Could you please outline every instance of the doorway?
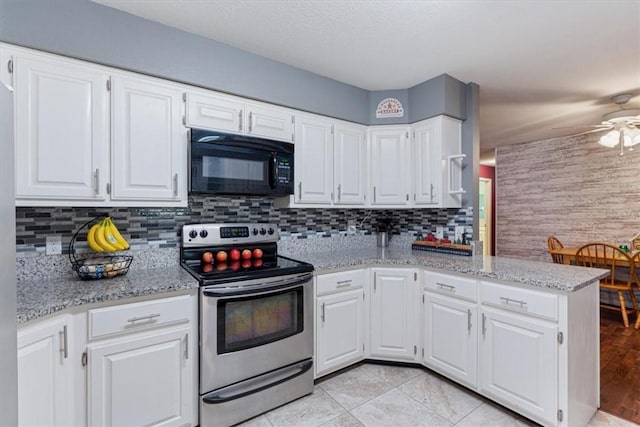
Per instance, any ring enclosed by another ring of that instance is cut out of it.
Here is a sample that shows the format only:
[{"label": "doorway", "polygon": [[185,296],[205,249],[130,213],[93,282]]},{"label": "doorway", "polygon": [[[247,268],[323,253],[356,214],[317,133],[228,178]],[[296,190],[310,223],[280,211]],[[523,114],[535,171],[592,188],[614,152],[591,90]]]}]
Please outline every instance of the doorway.
[{"label": "doorway", "polygon": [[492,218],[493,214],[492,209],[492,180],[489,178],[479,178],[479,238],[483,243],[483,255],[492,255]]}]

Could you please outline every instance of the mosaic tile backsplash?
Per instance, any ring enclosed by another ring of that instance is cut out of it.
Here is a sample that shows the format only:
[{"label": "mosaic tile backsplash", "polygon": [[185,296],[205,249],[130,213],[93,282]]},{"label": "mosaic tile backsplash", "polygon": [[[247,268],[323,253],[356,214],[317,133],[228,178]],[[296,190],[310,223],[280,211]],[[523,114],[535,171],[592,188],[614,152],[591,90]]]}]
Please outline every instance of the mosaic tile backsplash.
[{"label": "mosaic tile backsplash", "polygon": [[[388,217],[393,225],[393,234],[413,236],[419,233],[435,232],[435,226],[445,226],[445,233],[452,236],[456,225],[463,225],[469,237],[472,232],[472,208],[454,209],[415,209],[393,210],[337,209],[291,209],[274,207],[273,200],[260,197],[215,197],[191,196],[187,208],[84,208],[62,207],[17,207],[16,212],[16,249],[18,258],[43,255],[46,236],[62,235],[63,253],[68,253],[68,247],[73,235],[86,223],[98,216],[111,216],[120,231],[135,249],[142,250],[154,247],[166,248],[179,247],[182,225],[190,223],[213,222],[257,222],[279,224],[280,240],[346,236],[349,220],[357,225],[357,234],[375,234],[374,223]],[[86,249],[86,227],[78,235],[74,249]]]}]

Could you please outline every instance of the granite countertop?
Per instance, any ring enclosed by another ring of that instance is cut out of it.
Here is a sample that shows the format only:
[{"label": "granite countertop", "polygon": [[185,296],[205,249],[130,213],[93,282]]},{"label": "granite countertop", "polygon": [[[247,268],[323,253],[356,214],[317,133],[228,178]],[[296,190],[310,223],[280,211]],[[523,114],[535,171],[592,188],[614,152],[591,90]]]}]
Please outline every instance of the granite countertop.
[{"label": "granite countertop", "polygon": [[440,253],[412,250],[408,247],[361,247],[359,248],[319,251],[302,251],[280,252],[284,255],[313,264],[317,274],[350,267],[383,265],[432,268],[446,272],[468,274],[480,279],[487,279],[503,281],[568,292],[576,291],[609,274],[608,270],[569,266],[521,259],[487,256],[477,257],[441,254]]},{"label": "granite countertop", "polygon": [[17,282],[17,322],[20,324],[73,307],[100,302],[121,300],[134,297],[153,295],[195,289],[199,286],[198,282],[176,262],[162,268],[130,270],[126,275],[108,279],[92,280],[82,280],[75,276],[68,276],[61,278],[41,278],[33,280],[21,280]]}]

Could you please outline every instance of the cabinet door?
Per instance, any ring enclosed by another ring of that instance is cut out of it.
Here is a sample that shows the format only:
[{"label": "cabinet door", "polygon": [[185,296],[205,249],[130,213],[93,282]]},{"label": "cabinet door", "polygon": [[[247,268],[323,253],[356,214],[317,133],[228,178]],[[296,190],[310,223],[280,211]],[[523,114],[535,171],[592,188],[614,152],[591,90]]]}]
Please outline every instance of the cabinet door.
[{"label": "cabinet door", "polygon": [[364,289],[357,290],[344,292],[331,296],[318,298],[316,310],[317,318],[316,322],[317,326],[316,359],[316,376],[321,375],[341,367],[347,366],[364,358],[364,343],[363,339],[364,325],[364,308],[363,304]]},{"label": "cabinet door", "polygon": [[247,104],[248,114],[248,123],[247,132],[254,136],[285,141],[288,142],[293,142],[294,138],[294,124],[293,115],[291,111],[274,107],[263,106]]},{"label": "cabinet door", "polygon": [[443,166],[441,160],[441,133],[434,119],[428,119],[413,128],[412,154],[414,162],[414,203],[417,205],[426,205],[435,207],[441,204],[442,185],[441,180]]},{"label": "cabinet door", "polygon": [[116,200],[132,200],[143,201],[147,200],[186,201],[187,177],[186,155],[187,149],[186,131],[181,121],[182,93],[179,87],[151,80],[119,76],[113,76],[113,91],[112,198]]},{"label": "cabinet door", "polygon": [[153,334],[142,334],[126,339],[113,340],[105,343],[88,346],[89,365],[88,380],[88,425],[95,426],[150,425],[175,426],[191,425],[193,421],[192,406],[193,393],[191,369],[193,355],[189,354],[190,328],[184,328]]},{"label": "cabinet door", "polygon": [[18,330],[18,418],[20,426],[67,426],[75,424],[72,419],[73,400],[72,389],[72,374],[69,348],[65,348],[65,342],[68,347],[71,334],[70,325],[67,316],[38,325]]},{"label": "cabinet door", "polygon": [[231,97],[220,96],[187,92],[186,97],[186,126],[194,128],[200,128],[218,130],[225,132],[238,133],[243,132],[243,119],[244,103]]},{"label": "cabinet door", "polygon": [[334,168],[335,204],[354,205],[364,205],[365,201],[366,177],[366,135],[365,128],[361,126],[346,124],[335,124],[334,147]]},{"label": "cabinet door", "polygon": [[394,128],[390,129],[373,129],[370,134],[371,160],[371,205],[405,206],[409,204],[409,174],[411,169],[407,150],[408,128]]},{"label": "cabinet door", "polygon": [[556,414],[558,403],[558,368],[557,325],[520,315],[484,307],[481,310],[480,387],[482,392],[508,404],[537,420],[551,424],[557,424]]},{"label": "cabinet door", "polygon": [[296,125],[296,133],[298,137],[295,147],[295,159],[294,170],[296,186],[295,191],[295,202],[300,203],[332,204],[333,174],[333,139],[331,122],[317,117],[304,115],[306,116],[299,116]]},{"label": "cabinet door", "polygon": [[437,117],[441,131],[440,141],[441,148],[442,175],[441,206],[447,208],[461,207],[462,203],[462,196],[467,192],[462,186],[462,171],[463,165],[467,160],[461,150],[461,121],[445,116]]},{"label": "cabinet door", "polygon": [[388,269],[373,269],[374,278],[371,305],[370,330],[371,356],[397,360],[416,360],[418,339],[417,332],[417,327],[419,323],[418,310],[420,299],[417,290],[417,273],[412,270]]},{"label": "cabinet door", "polygon": [[71,61],[59,60],[48,57],[19,53],[14,56],[16,125],[15,133],[16,149],[16,199],[29,199],[104,200],[106,196],[106,182],[109,172],[109,117],[107,84],[108,75],[96,69]]},{"label": "cabinet door", "polygon": [[474,304],[433,294],[428,292],[424,292],[424,318],[423,325],[425,354],[424,359],[425,364],[449,377],[454,378],[474,388],[477,384],[477,306]]}]

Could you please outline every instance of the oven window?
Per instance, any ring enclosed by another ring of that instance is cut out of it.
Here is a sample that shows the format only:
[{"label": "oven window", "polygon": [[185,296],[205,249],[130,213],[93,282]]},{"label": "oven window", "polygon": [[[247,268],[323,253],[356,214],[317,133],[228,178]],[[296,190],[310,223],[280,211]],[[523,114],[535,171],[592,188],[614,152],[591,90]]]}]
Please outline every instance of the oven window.
[{"label": "oven window", "polygon": [[264,170],[265,162],[252,160],[224,157],[203,156],[202,161],[203,162],[202,173],[203,177],[210,178],[234,179],[239,180],[264,181]]},{"label": "oven window", "polygon": [[282,339],[303,332],[303,288],[298,289],[245,298],[227,299],[218,301],[218,331],[217,336],[218,354],[226,353],[255,347]]}]

